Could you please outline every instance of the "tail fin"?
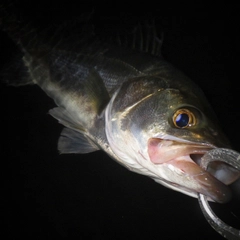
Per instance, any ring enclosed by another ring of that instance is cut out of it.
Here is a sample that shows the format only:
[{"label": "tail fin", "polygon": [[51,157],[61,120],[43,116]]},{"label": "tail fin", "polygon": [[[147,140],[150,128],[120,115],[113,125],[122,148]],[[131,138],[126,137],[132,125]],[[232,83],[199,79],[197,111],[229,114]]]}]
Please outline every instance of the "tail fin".
[{"label": "tail fin", "polygon": [[27,33],[31,31],[31,30],[21,14],[19,14],[17,9],[15,6],[13,1],[10,1],[10,3],[6,3],[6,2],[0,5],[0,28],[7,33],[14,42],[18,44],[21,44],[20,39],[22,40]]},{"label": "tail fin", "polygon": [[[30,32],[29,25],[25,23],[20,14],[17,13],[17,10],[14,5],[14,1],[6,1],[0,4],[0,30],[2,30],[1,37],[2,35],[1,48],[4,49],[1,55],[3,63],[0,70],[0,76],[1,82],[7,83],[8,85],[17,86],[25,85],[29,84],[33,84],[33,83],[28,73],[28,70],[24,63],[23,59],[24,53],[24,49],[22,45],[22,39],[28,40],[22,36],[27,36],[27,33]],[[13,43],[8,43],[12,41],[6,36],[8,35],[13,41]],[[4,37],[3,32],[7,32]],[[13,45],[18,45],[18,49]],[[7,40],[9,42],[6,44]]]},{"label": "tail fin", "polygon": [[[5,64],[0,73],[0,77],[2,81],[14,86],[17,86],[29,84],[34,84],[33,80],[29,77],[29,69],[25,66],[25,62],[29,60],[30,62],[33,58],[40,57],[36,54],[44,55],[57,46],[65,50],[65,51],[73,46],[82,46],[84,42],[86,43],[93,35],[93,27],[88,24],[86,26],[79,28],[79,24],[82,23],[87,22],[92,13],[83,15],[77,19],[75,25],[73,21],[69,22],[64,22],[55,26],[53,23],[47,24],[39,24],[34,17],[35,16],[29,18],[19,6],[13,0],[8,3],[0,3],[0,29],[7,33],[8,35],[19,48],[22,51],[16,55],[12,60],[8,61],[4,60]],[[86,38],[76,37],[77,36],[81,36],[86,33]]]}]

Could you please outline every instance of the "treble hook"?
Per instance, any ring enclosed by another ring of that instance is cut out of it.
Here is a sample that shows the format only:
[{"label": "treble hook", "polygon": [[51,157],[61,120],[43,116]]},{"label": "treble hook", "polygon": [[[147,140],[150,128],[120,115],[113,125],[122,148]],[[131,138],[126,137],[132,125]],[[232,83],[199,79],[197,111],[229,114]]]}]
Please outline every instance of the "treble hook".
[{"label": "treble hook", "polygon": [[[239,240],[240,238],[240,230],[232,227],[228,225],[216,216],[215,214],[210,207],[207,200],[207,197],[202,194],[198,193],[198,200],[202,211],[209,224],[220,234],[227,239],[232,240]],[[233,150],[224,148],[216,148],[209,151],[202,157],[201,166],[202,168],[206,170],[209,164],[210,163],[214,161],[219,161],[224,162],[230,165],[240,171],[240,153],[237,152]]]}]

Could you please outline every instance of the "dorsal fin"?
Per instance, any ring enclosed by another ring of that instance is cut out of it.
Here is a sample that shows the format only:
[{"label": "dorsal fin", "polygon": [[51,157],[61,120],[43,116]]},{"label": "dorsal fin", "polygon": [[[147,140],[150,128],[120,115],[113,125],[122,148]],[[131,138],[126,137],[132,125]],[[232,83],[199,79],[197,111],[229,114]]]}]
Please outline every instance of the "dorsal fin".
[{"label": "dorsal fin", "polygon": [[158,37],[156,27],[154,23],[147,23],[143,24],[139,24],[130,32],[126,33],[126,32],[122,34],[118,33],[117,36],[116,42],[121,46],[128,47],[132,49],[144,52],[149,53],[156,56],[161,56],[161,49],[163,41],[163,33],[162,33],[160,38]]}]

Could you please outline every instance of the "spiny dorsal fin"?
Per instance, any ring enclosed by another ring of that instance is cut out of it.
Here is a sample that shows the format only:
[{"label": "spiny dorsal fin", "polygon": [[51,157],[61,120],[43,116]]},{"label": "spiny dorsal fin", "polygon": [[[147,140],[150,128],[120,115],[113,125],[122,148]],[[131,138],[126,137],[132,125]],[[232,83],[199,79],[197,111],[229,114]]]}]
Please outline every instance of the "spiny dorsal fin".
[{"label": "spiny dorsal fin", "polygon": [[68,128],[64,128],[59,139],[58,144],[58,149],[60,152],[61,153],[88,153],[93,152],[99,150],[99,149],[87,136],[82,133],[78,132]]},{"label": "spiny dorsal fin", "polygon": [[158,37],[156,27],[154,23],[150,24],[147,23],[143,24],[138,24],[132,31],[128,33],[120,34],[118,33],[116,41],[120,46],[129,47],[135,50],[141,51],[144,52],[149,53],[156,56],[161,56],[161,49],[163,41],[163,33],[162,33],[160,38]]}]

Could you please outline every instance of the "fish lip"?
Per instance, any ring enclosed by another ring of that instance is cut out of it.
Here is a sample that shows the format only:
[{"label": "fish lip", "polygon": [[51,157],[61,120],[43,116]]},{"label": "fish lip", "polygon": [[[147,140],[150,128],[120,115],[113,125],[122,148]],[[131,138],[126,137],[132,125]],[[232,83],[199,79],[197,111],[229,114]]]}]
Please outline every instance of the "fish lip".
[{"label": "fish lip", "polygon": [[[197,155],[203,156],[206,152],[214,148],[218,148],[216,146],[209,143],[200,143],[185,141],[176,141],[180,139],[173,138],[175,140],[169,139],[151,138],[148,143],[148,147],[152,147],[159,142],[163,150],[159,157],[159,152],[153,153],[149,152],[149,156],[152,163],[160,165],[166,169],[172,169],[172,174],[178,175],[179,179],[179,182],[174,181],[171,183],[176,184],[185,191],[197,193],[202,193],[210,199],[217,202],[223,203],[229,201],[231,197],[231,192],[229,188],[222,182],[217,179],[209,172],[205,170],[201,167],[200,160],[196,161],[192,156]],[[164,157],[164,150],[170,149]],[[170,175],[170,180],[172,177]]]}]

